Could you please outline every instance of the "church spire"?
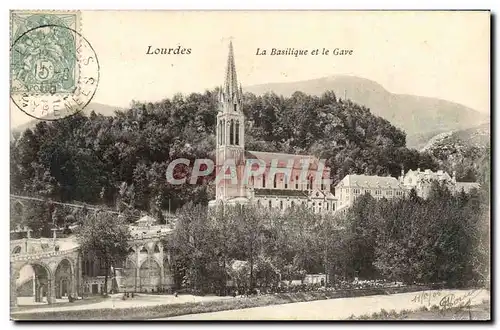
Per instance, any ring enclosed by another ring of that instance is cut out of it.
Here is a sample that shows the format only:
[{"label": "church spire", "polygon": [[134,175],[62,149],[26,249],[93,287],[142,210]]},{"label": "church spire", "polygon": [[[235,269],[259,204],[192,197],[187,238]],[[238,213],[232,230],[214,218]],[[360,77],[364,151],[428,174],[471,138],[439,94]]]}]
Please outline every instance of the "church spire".
[{"label": "church spire", "polygon": [[227,101],[233,102],[239,100],[240,96],[239,94],[238,84],[235,65],[234,59],[234,55],[232,41],[230,41],[229,46],[229,51],[226,70],[223,92]]}]

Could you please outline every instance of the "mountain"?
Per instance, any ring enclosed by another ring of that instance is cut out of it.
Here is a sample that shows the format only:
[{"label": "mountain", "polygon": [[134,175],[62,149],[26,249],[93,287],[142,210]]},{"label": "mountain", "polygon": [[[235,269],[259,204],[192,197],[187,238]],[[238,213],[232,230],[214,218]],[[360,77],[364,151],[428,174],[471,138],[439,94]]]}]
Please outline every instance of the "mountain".
[{"label": "mountain", "polygon": [[420,149],[432,137],[440,133],[458,130],[472,127],[489,122],[489,116],[457,103],[434,98],[391,93],[375,81],[354,76],[339,75],[310,80],[287,83],[274,83],[249,86],[244,90],[259,95],[269,92],[273,92],[279,95],[289,96],[297,90],[312,95],[319,95],[328,90],[333,90],[339,98],[344,99],[344,95],[352,101],[371,109],[372,113],[389,121],[395,126],[404,130],[407,134],[407,146]]},{"label": "mountain", "polygon": [[422,151],[432,150],[446,146],[453,146],[462,148],[469,147],[484,148],[491,142],[490,128],[490,124],[484,124],[471,128],[442,133],[432,138],[421,150]]},{"label": "mountain", "polygon": [[[83,109],[82,113],[89,115],[94,110],[97,114],[101,114],[107,116],[113,116],[116,110],[120,110],[123,108],[97,103],[92,102]],[[22,132],[28,128],[33,128],[41,120],[37,119],[32,119],[26,123],[21,125],[16,126],[11,128],[11,131],[16,132]]]}]

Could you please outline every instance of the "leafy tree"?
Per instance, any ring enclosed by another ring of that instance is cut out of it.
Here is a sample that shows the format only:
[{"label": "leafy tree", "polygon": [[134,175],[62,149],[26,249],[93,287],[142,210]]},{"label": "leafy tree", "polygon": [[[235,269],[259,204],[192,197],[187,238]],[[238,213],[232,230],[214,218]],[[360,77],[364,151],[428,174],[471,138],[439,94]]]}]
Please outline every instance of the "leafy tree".
[{"label": "leafy tree", "polygon": [[104,261],[105,269],[105,278],[104,287],[107,288],[109,273],[111,267],[116,267],[123,262],[127,255],[129,248],[128,243],[131,238],[129,230],[127,225],[123,218],[111,213],[103,211],[89,213],[85,219],[83,225],[80,226],[76,233],[80,247],[82,252],[91,254]]}]

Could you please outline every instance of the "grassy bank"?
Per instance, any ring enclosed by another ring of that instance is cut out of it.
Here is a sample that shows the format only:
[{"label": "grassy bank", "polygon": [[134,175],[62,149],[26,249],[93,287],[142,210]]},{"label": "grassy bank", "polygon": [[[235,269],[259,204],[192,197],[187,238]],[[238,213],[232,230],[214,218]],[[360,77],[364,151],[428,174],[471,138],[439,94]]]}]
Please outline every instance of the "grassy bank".
[{"label": "grassy bank", "polygon": [[410,287],[381,288],[373,289],[351,290],[317,292],[291,293],[273,294],[257,296],[246,298],[236,298],[224,300],[191,303],[175,304],[141,307],[116,309],[112,308],[46,312],[40,313],[32,313],[12,314],[13,320],[137,320],[169,317],[192,314],[257,307],[298,302],[303,302],[327,299],[331,299],[386,294],[413,292],[427,290],[430,288],[419,286],[408,286]]},{"label": "grassy bank", "polygon": [[353,315],[346,320],[429,320],[491,320],[491,307],[489,301],[484,301],[479,305],[469,307],[459,307],[443,309],[436,305],[431,306],[430,308],[423,306],[417,310],[404,310],[397,312],[394,310],[387,311],[383,309],[379,313],[368,314],[357,316]]}]

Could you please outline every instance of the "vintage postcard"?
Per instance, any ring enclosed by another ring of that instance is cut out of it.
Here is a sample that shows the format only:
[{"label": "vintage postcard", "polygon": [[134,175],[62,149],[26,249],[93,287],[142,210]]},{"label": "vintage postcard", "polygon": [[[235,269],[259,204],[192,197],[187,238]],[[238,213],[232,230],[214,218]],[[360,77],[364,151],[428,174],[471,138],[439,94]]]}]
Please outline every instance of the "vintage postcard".
[{"label": "vintage postcard", "polygon": [[15,320],[491,320],[490,219],[490,11],[151,11],[11,10],[10,15],[10,316]]}]

